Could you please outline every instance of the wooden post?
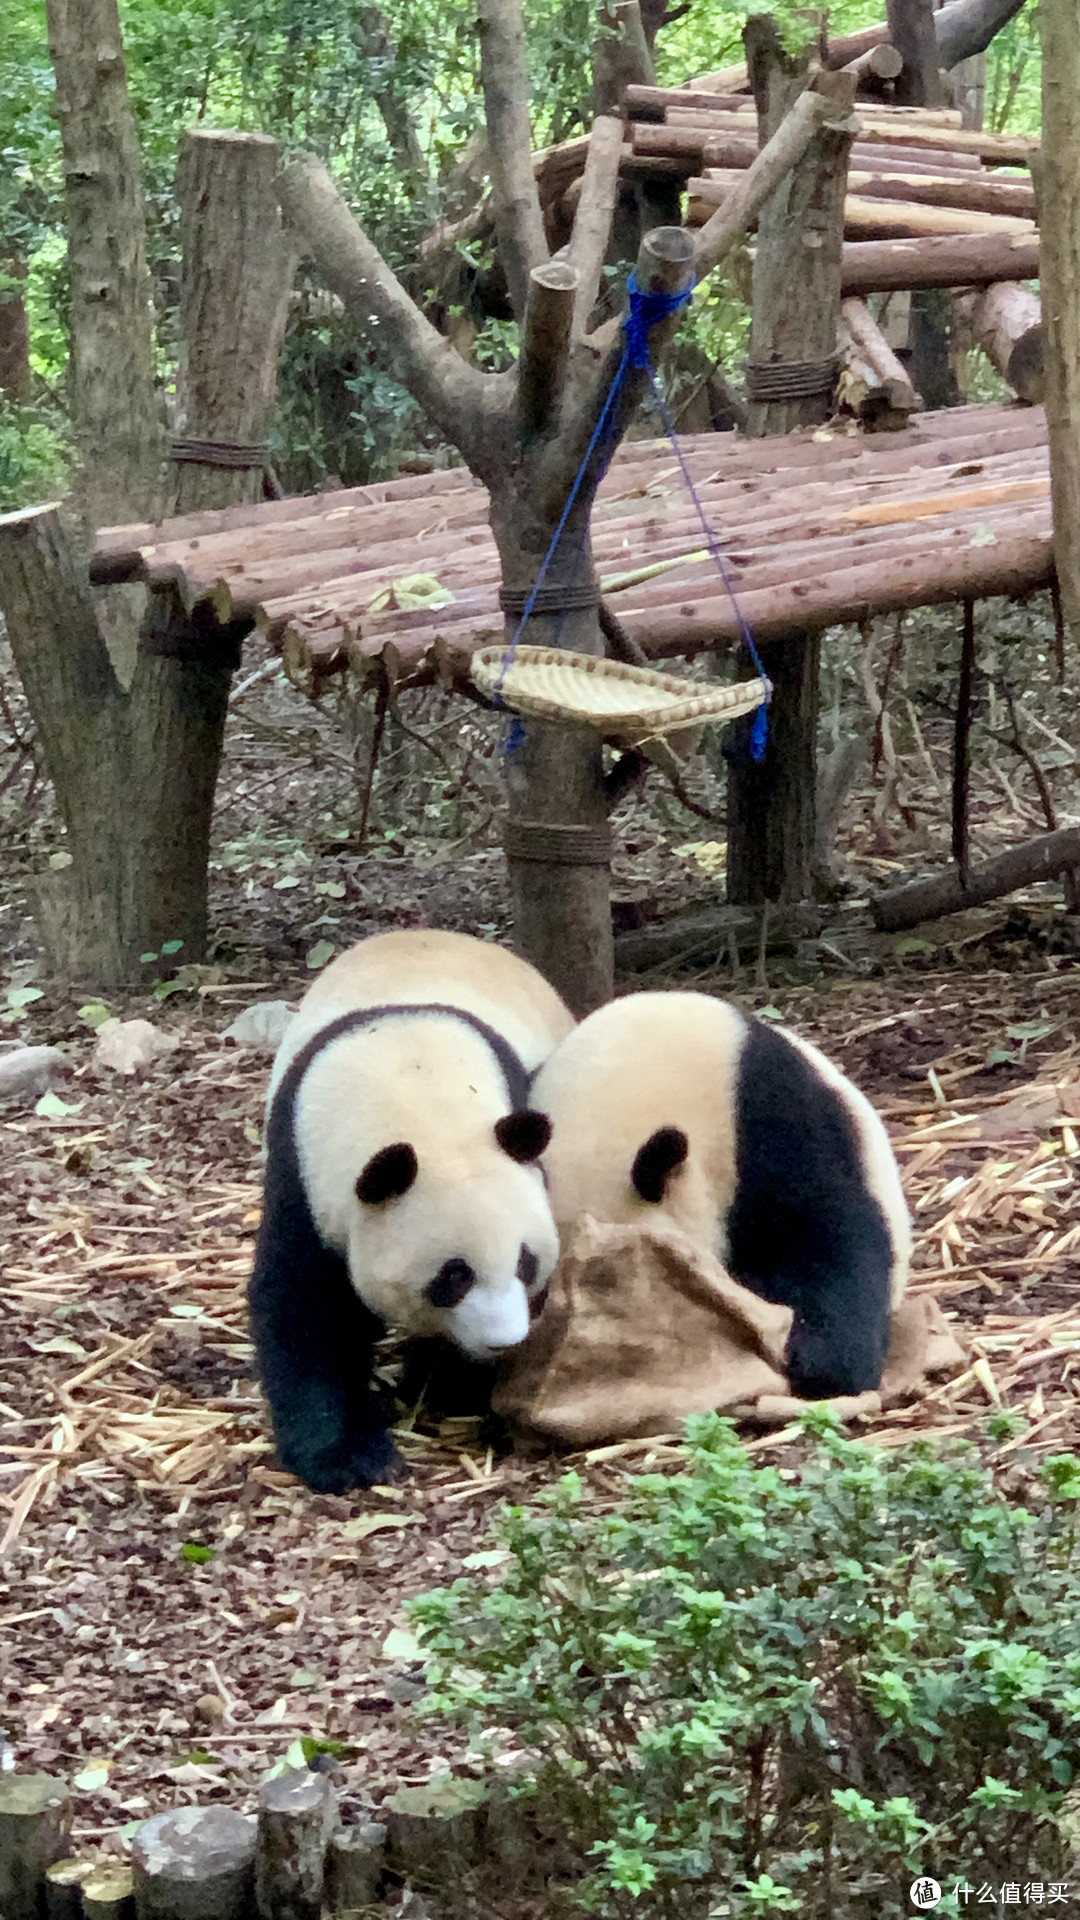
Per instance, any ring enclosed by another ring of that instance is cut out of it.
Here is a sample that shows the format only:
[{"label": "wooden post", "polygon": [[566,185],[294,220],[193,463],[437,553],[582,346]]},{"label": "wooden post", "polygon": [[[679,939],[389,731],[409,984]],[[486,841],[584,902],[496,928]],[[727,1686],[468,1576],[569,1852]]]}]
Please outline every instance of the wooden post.
[{"label": "wooden post", "polygon": [[1041,0],[1043,140],[1039,179],[1046,402],[1049,436],[1056,565],[1065,631],[1075,645],[1080,644],[1080,279],[1076,270],[1080,249],[1080,35],[1077,31],[1075,0]]},{"label": "wooden post", "polygon": [[70,1828],[72,1811],[68,1788],[63,1782],[45,1775],[27,1774],[0,1775],[0,1913],[4,1920],[38,1920],[43,1906],[44,1875],[47,1868],[70,1852]]},{"label": "wooden post", "polygon": [[175,514],[260,499],[265,458],[261,453],[275,397],[278,359],[297,256],[281,222],[276,189],[279,144],[263,134],[199,129],[183,134],[177,177],[183,247],[181,294],[182,341],[178,387],[179,434],[172,442]]},{"label": "wooden post", "polygon": [[[836,376],[844,207],[849,154],[855,123],[849,116],[856,75],[818,76],[831,83],[834,118],[822,128],[761,212],[753,281],[753,309],[747,389],[750,402],[748,432],[759,437],[826,420],[832,409]],[[732,904],[801,900],[810,896],[816,833],[816,750],[819,650],[818,636],[801,632],[772,649],[766,664],[775,685],[765,758],[757,764],[746,753],[749,727],[737,727],[729,754],[727,897]],[[754,16],[743,33],[764,137],[769,135],[804,83],[808,53],[797,61],[785,52],[771,16]]]},{"label": "wooden post", "polygon": [[[854,99],[854,75],[830,75],[836,117],[817,132],[806,150],[761,210],[753,276],[753,296],[747,384],[749,407],[748,433],[753,437],[785,433],[829,418],[837,374],[836,356],[848,158],[856,122],[847,116]],[[795,61],[784,51],[772,16],[753,16],[744,31],[758,105],[761,144],[770,137],[805,84],[807,56]]]}]

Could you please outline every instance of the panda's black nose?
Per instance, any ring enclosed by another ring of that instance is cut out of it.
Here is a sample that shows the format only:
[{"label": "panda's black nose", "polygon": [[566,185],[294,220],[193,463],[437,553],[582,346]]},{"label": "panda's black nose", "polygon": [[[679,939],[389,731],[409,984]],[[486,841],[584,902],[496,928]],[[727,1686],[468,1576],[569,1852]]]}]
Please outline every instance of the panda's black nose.
[{"label": "panda's black nose", "polygon": [[474,1270],[463,1259],[447,1260],[425,1289],[428,1300],[435,1307],[441,1309],[453,1309],[464,1299],[474,1284],[476,1277]]}]

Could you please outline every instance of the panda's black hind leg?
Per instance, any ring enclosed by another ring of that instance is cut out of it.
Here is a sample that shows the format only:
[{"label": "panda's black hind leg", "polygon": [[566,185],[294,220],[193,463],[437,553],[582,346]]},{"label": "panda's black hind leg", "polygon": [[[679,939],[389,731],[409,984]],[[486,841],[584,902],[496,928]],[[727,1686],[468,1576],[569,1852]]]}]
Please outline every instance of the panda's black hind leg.
[{"label": "panda's black hind leg", "polygon": [[840,1093],[821,1078],[810,1061],[781,1033],[754,1022],[741,1053],[736,1094],[736,1192],[728,1220],[728,1263],[734,1276],[767,1299],[791,1306],[795,1317],[785,1359],[792,1390],[805,1399],[854,1394],[879,1386],[889,1340],[891,1243],[882,1211],[867,1187],[854,1121]]}]

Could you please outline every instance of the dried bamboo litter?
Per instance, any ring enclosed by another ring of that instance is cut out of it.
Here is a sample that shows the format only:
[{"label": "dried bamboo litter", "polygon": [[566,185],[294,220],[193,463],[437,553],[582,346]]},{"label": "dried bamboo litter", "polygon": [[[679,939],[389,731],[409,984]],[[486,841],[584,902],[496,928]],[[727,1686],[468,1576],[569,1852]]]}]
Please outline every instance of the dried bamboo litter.
[{"label": "dried bamboo litter", "polygon": [[490,646],[473,655],[469,671],[477,688],[515,711],[539,717],[591,725],[609,738],[633,745],[686,728],[714,722],[726,722],[757,709],[768,698],[768,683],[756,678],[728,686],[689,691],[687,682],[676,677],[614,661],[552,648],[519,646],[507,667],[507,648]]}]

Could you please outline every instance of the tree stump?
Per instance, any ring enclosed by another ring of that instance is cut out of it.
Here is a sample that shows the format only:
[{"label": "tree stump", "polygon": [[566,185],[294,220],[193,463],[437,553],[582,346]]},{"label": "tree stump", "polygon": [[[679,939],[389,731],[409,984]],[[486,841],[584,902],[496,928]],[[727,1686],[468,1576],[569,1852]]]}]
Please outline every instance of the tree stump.
[{"label": "tree stump", "polygon": [[333,1913],[366,1907],[377,1899],[386,1870],[386,1826],[374,1823],[364,1823],[338,1831],[331,1838],[327,1862],[326,1903]]},{"label": "tree stump", "polygon": [[136,1920],[136,1908],[133,1890],[134,1879],[132,1869],[121,1863],[111,1863],[99,1866],[81,1882],[82,1920]]},{"label": "tree stump", "polygon": [[255,1877],[257,1911],[263,1920],[318,1920],[322,1904],[327,1851],[337,1819],[336,1795],[325,1773],[295,1770],[265,1784],[260,1792]]},{"label": "tree stump", "polygon": [[803,631],[769,650],[767,665],[775,687],[769,710],[769,736],[763,760],[755,764],[746,749],[751,716],[733,726],[729,762],[727,821],[727,899],[733,905],[759,905],[765,901],[799,902],[810,898],[813,888],[813,868],[816,840],[817,732],[820,637]]},{"label": "tree stump", "polygon": [[137,1920],[249,1920],[254,1889],[256,1820],[223,1807],[184,1807],[149,1819],[136,1834],[132,1849]]},{"label": "tree stump", "polygon": [[66,1784],[47,1775],[17,1774],[0,1775],[0,1913],[4,1920],[38,1920],[42,1909],[42,1888],[45,1869],[70,1853],[71,1802]]}]

